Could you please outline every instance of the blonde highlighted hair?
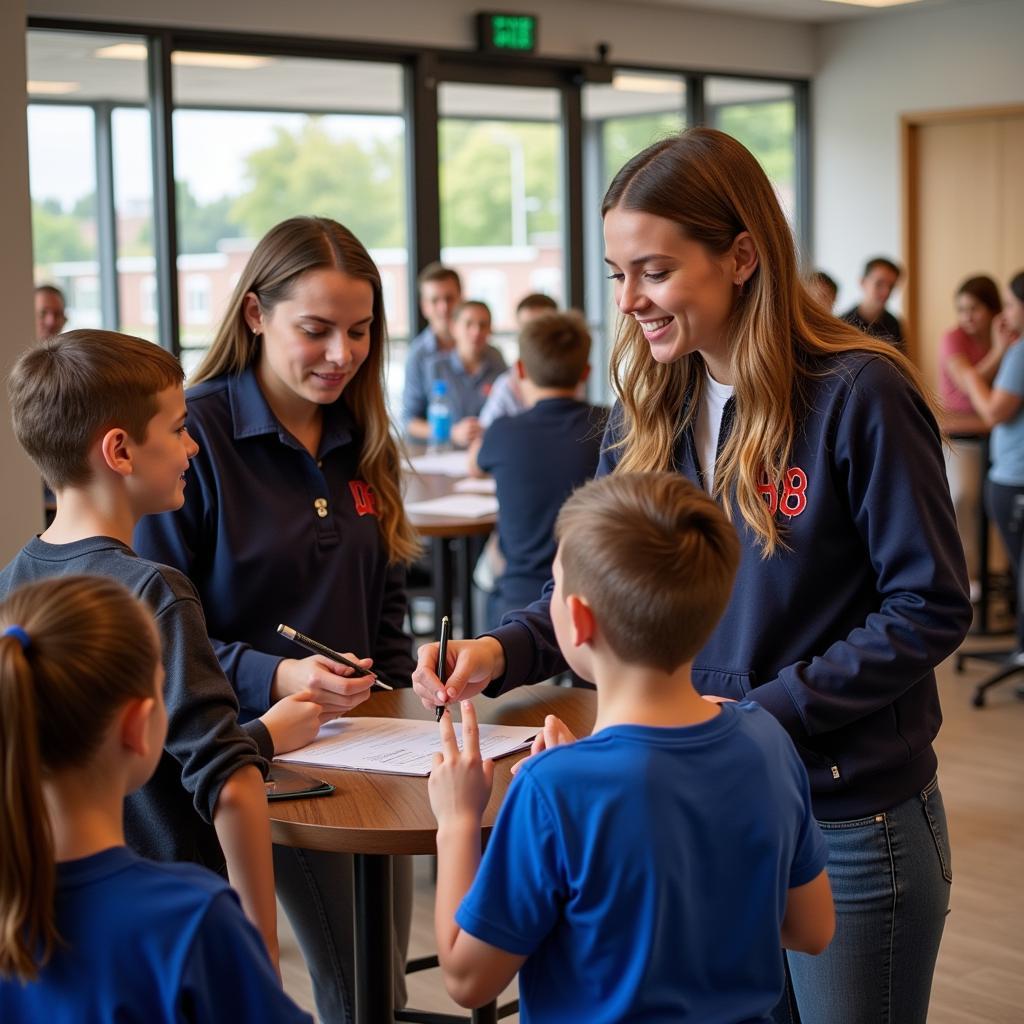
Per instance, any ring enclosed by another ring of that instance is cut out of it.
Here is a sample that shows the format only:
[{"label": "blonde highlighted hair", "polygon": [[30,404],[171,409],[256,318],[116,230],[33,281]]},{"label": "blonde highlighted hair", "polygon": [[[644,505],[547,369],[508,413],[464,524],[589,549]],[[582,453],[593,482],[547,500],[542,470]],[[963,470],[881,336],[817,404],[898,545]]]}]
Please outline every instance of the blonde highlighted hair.
[{"label": "blonde highlighted hair", "polygon": [[[705,246],[714,257],[726,253],[740,233],[748,231],[758,255],[758,266],[735,300],[728,329],[736,408],[735,426],[715,465],[714,490],[731,519],[736,510],[757,538],[764,558],[770,557],[783,542],[777,522],[757,485],[784,479],[799,417],[803,413],[802,388],[810,379],[828,372],[824,357],[855,351],[878,356],[893,364],[928,399],[920,374],[909,360],[889,344],[870,338],[821,309],[800,282],[793,237],[769,180],[753,155],[733,137],[711,128],[695,128],[656,143],[630,160],[612,180],[602,206],[602,216],[615,209],[647,213],[674,221],[686,237]],[[611,379],[624,415],[619,472],[671,469],[675,446],[683,431],[693,424],[700,407],[706,372],[700,353],[687,354],[673,364],[659,364],[652,357],[639,325],[631,318],[620,318],[611,358]]]},{"label": "blonde highlighted hair", "polygon": [[194,384],[227,373],[240,373],[259,357],[260,341],[245,321],[244,306],[247,294],[255,295],[263,312],[269,314],[278,303],[290,297],[300,276],[310,270],[333,269],[370,284],[373,296],[370,348],[366,359],[347,387],[343,397],[363,437],[359,471],[376,495],[380,528],[390,562],[412,562],[420,550],[419,541],[405,514],[400,491],[400,458],[398,444],[393,436],[384,398],[387,336],[380,272],[363,245],[349,230],[332,219],[317,217],[294,217],[275,226],[259,241],[238,281],[212,345],[189,382]]},{"label": "blonde highlighted hair", "polygon": [[[88,765],[118,710],[129,700],[154,698],[154,680],[161,649],[150,613],[122,585],[107,577],[65,576],[29,585],[14,591],[0,607],[0,685],[0,764],[4,781],[0,798],[0,977],[13,977],[25,982],[35,980],[61,939],[56,927],[54,901],[56,874],[52,833],[43,796],[43,782],[47,777]],[[3,632],[17,626],[24,635]]]}]

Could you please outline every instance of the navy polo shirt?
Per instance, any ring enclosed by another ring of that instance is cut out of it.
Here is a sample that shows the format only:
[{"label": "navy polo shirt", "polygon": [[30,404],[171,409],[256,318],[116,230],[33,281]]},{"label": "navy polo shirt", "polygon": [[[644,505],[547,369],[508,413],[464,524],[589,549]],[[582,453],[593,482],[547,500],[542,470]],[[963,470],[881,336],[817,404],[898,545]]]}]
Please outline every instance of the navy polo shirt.
[{"label": "navy polo shirt", "polygon": [[507,607],[520,607],[519,602],[534,601],[549,578],[556,548],[553,531],[559,508],[572,491],[595,475],[607,411],[570,398],[553,398],[540,401],[520,415],[497,419],[487,430],[476,461],[481,469],[495,477],[500,513],[498,528],[500,548],[508,564],[496,587]]},{"label": "navy polo shirt", "polygon": [[188,470],[183,509],[142,519],[134,536],[136,550],[145,557],[178,567],[190,577],[200,593],[213,646],[226,674],[238,693],[243,721],[261,714],[269,708],[271,679],[281,658],[305,657],[304,651],[275,633],[282,621],[337,650],[373,657],[382,677],[407,686],[414,664],[404,626],[406,607],[404,566],[390,566],[377,518],[377,498],[360,475],[361,436],[343,397],[325,408],[322,440],[315,458],[279,423],[263,396],[252,366],[239,375],[223,375],[187,390],[188,430],[201,448]]}]

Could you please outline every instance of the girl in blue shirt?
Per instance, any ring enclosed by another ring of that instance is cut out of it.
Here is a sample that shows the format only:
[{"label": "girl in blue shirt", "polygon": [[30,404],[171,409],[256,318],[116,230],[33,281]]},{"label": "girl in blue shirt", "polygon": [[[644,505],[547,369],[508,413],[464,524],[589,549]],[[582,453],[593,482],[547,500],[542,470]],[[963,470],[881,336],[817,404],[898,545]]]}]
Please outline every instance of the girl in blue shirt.
[{"label": "girl in blue shirt", "polygon": [[[719,499],[737,529],[743,550],[735,587],[725,613],[694,662],[694,683],[706,697],[752,700],[773,713],[793,739],[810,778],[814,812],[826,837],[837,916],[836,938],[821,957],[787,954],[798,1018],[788,1000],[775,1009],[777,1022],[856,1024],[886,1020],[923,1024],[953,879],[933,741],[942,720],[933,668],[961,643],[971,619],[965,568],[942,464],[940,432],[913,365],[897,350],[837,320],[812,300],[800,282],[793,236],[770,182],[751,153],[723,132],[700,127],[655,144],[626,163],[611,183],[603,205],[606,258],[622,317],[610,364],[616,396],[597,474],[675,469]],[[546,595],[485,638],[450,644],[451,673],[444,690],[430,666],[437,645],[423,647],[413,685],[427,705],[543,679],[564,666],[553,637]]]},{"label": "girl in blue shirt", "polygon": [[68,1024],[131,1020],[170,1024],[238,1019],[255,1022],[311,1022],[283,992],[260,936],[244,916],[237,896],[219,876],[196,865],[159,863],[143,859],[124,846],[123,798],[150,778],[161,756],[167,727],[159,638],[150,614],[122,585],[106,577],[64,576],[29,585],[13,592],[0,608],[0,758],[5,775],[0,814],[0,1020]]},{"label": "girl in blue shirt", "polygon": [[[419,547],[401,503],[399,454],[385,406],[386,329],[380,273],[362,244],[344,226],[325,218],[297,217],[277,225],[258,243],[239,279],[213,343],[186,392],[189,431],[201,449],[190,466],[184,504],[178,512],[144,518],[134,537],[139,554],[178,568],[191,578],[202,599],[211,641],[227,677],[238,691],[243,719],[259,715],[287,694],[307,691],[325,711],[341,715],[368,698],[372,676],[351,677],[350,670],[318,656],[296,660],[294,646],[275,632],[283,622],[356,659],[392,684],[408,685],[414,665],[405,631],[405,567]],[[350,1019],[353,999],[353,861],[349,855],[274,846],[276,887],[310,967],[319,1018],[332,1024]],[[396,1002],[404,1002],[404,966],[411,907],[411,863],[396,859]]]}]

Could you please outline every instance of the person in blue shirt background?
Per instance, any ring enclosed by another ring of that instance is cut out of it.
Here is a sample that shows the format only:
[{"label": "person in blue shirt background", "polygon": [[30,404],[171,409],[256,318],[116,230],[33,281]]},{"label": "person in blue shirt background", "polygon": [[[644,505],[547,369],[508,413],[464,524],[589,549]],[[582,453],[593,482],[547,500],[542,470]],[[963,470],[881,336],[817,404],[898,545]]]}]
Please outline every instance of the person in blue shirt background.
[{"label": "person in blue shirt background", "polygon": [[451,328],[455,346],[449,351],[439,352],[428,358],[425,373],[426,391],[417,394],[405,408],[407,430],[411,438],[427,437],[428,428],[426,417],[430,391],[435,381],[444,381],[447,386],[447,396],[452,412],[451,440],[458,447],[467,447],[482,436],[483,430],[478,417],[494,382],[507,367],[498,349],[489,344],[491,329],[491,314],[488,306],[479,300],[468,300],[461,303],[453,314]]},{"label": "person in blue shirt background", "polygon": [[[619,170],[603,201],[605,248],[621,319],[610,372],[616,397],[597,474],[675,469],[720,500],[738,530],[743,553],[732,599],[694,664],[694,685],[703,694],[749,699],[768,709],[789,732],[809,774],[814,810],[830,848],[829,872],[837,907],[836,938],[821,958],[787,955],[793,989],[774,1011],[778,1023],[791,1021],[794,1000],[802,1023],[854,1024],[887,1019],[924,1024],[952,883],[950,848],[933,744],[942,720],[934,668],[961,644],[971,620],[966,570],[943,468],[940,431],[915,367],[894,346],[868,337],[824,311],[800,284],[793,236],[771,184],[754,156],[738,141],[712,128],[694,128],[647,148]],[[436,644],[422,646],[413,684],[426,706],[548,678],[563,669],[546,596],[483,638],[451,643],[452,671],[444,688],[435,674]]]},{"label": "person in blue shirt background", "polygon": [[233,1019],[262,1024],[313,1023],[284,993],[259,933],[244,916],[237,895],[221,877],[197,865],[148,861],[124,846],[124,798],[151,777],[161,756],[167,727],[159,637],[151,614],[125,587],[108,577],[60,576],[15,589],[0,606],[0,760],[5,770],[0,819],[0,1020],[62,1024],[123,1020],[173,1024],[186,1020],[207,1024]]},{"label": "person in blue shirt background", "polygon": [[717,504],[674,472],[613,475],[586,485],[568,499],[558,517],[551,614],[557,641],[573,671],[597,685],[597,716],[592,736],[573,743],[561,722],[550,716],[529,760],[521,763],[480,861],[480,819],[489,797],[493,766],[481,764],[475,713],[469,701],[463,704],[464,747],[460,753],[448,713],[441,723],[443,755],[436,755],[428,791],[438,822],[437,945],[446,987],[459,1004],[472,1007],[496,997],[519,970],[521,1020],[528,1022],[621,1021],[766,1022],[785,985],[782,946],[816,955],[833,936],[834,914],[825,864],[829,853],[813,816],[806,772],[783,728],[757,704],[703,701],[691,684],[691,664],[727,604],[740,553],[736,533]]},{"label": "person in blue shirt background", "polygon": [[[238,693],[243,717],[256,715],[289,693],[307,691],[325,712],[344,713],[368,698],[371,680],[318,656],[295,660],[293,645],[276,633],[277,623],[286,623],[371,668],[392,685],[408,685],[413,665],[409,638],[404,631],[406,566],[420,548],[401,501],[399,454],[385,406],[386,331],[380,273],[362,244],[343,226],[326,218],[297,217],[277,225],[257,244],[236,287],[214,341],[186,393],[189,430],[201,448],[191,465],[183,507],[176,513],[146,518],[136,532],[137,550],[187,573],[200,593],[214,650]],[[309,964],[319,1018],[330,1023],[350,1019],[353,993],[352,858],[344,855],[274,846],[277,889]],[[404,965],[411,908],[411,863],[398,858],[396,865],[396,1000],[404,1003]]]},{"label": "person in blue shirt background", "polygon": [[[438,353],[450,351],[455,345],[451,330],[453,313],[462,301],[461,280],[457,270],[435,261],[423,268],[417,279],[420,309],[428,325],[410,341],[405,367],[402,401],[403,421],[408,425],[415,413],[408,410],[425,409],[431,390],[432,381],[429,371],[429,361]],[[428,435],[425,424],[421,427],[418,423],[409,430],[410,436],[425,441]]]}]

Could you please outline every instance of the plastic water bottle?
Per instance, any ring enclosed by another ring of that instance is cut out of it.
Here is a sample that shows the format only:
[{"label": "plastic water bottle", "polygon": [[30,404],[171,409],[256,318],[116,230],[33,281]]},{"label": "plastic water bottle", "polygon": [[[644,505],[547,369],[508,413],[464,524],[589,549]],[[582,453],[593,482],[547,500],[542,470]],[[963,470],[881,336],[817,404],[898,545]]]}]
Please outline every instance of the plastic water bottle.
[{"label": "plastic water bottle", "polygon": [[431,395],[427,410],[428,429],[428,452],[440,452],[449,450],[451,445],[452,411],[448,393],[447,381],[437,379],[432,386]]}]

